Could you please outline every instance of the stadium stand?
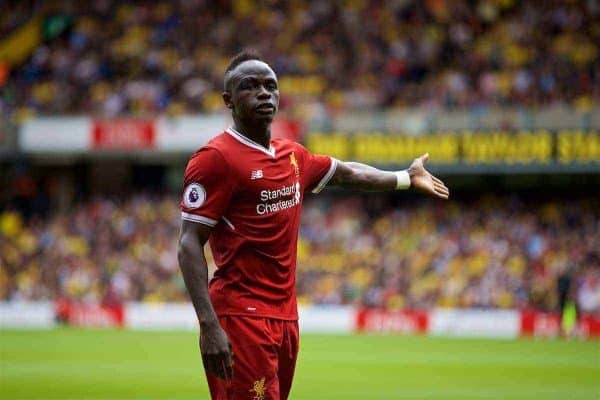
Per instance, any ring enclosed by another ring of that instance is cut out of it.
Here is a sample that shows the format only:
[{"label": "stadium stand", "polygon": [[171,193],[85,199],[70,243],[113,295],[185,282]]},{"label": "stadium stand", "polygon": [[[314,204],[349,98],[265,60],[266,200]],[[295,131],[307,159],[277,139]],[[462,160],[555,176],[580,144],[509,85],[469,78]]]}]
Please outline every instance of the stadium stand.
[{"label": "stadium stand", "polygon": [[[344,198],[335,195],[310,201],[305,207],[300,241],[297,279],[299,298],[302,304],[361,305],[389,308],[429,309],[433,307],[508,308],[557,309],[556,285],[559,275],[567,270],[573,275],[579,307],[587,313],[600,313],[600,247],[598,201],[583,198],[565,204],[558,200],[537,201],[505,196],[491,196],[471,202],[455,202],[447,205],[433,204],[372,207],[358,197]],[[136,195],[120,201],[100,197],[79,205],[69,212],[23,221],[16,212],[6,211],[0,215],[1,295],[3,300],[52,300],[61,298],[105,302],[144,301],[186,301],[186,293],[176,262],[176,236],[179,225],[177,198]]]},{"label": "stadium stand", "polygon": [[[201,328],[177,262],[183,178],[189,156],[232,123],[222,98],[223,73],[235,53],[255,49],[278,74],[281,99],[270,138],[296,140],[314,153],[394,171],[406,168],[414,158],[429,152],[427,168],[450,188],[450,200],[434,200],[414,191],[370,193],[339,189],[330,184],[319,195],[305,194],[298,243],[296,282],[301,350],[292,397],[299,399],[396,399],[400,398],[575,399],[600,398],[600,267],[600,0],[162,0],[0,0],[0,385],[5,398],[209,398],[209,390],[203,377],[204,351],[208,329]],[[226,391],[255,399],[273,397],[277,382],[253,367],[253,386],[229,385]],[[210,275],[216,270],[211,252],[206,252]],[[247,177],[271,178],[253,167]],[[236,370],[245,366],[236,345]]]},{"label": "stadium stand", "polygon": [[[46,2],[6,2],[10,10],[0,15],[0,185],[9,189],[0,191],[0,299],[11,301],[67,300],[111,303],[188,301],[174,254],[179,223],[178,198],[183,167],[190,153],[226,125],[221,96],[223,71],[232,54],[251,44],[270,62],[280,77],[282,129],[314,151],[393,168],[404,166],[421,151],[431,151],[433,171],[461,187],[463,196],[453,197],[449,204],[396,202],[395,197],[381,196],[375,202],[360,196],[327,195],[306,205],[299,246],[298,293],[302,305],[352,305],[393,309],[472,308],[559,310],[557,283],[565,274],[573,280],[578,306],[586,313],[600,313],[600,223],[597,190],[583,191],[598,184],[600,77],[600,31],[595,24],[600,8],[594,1],[541,3],[513,1],[432,1],[256,2],[249,0],[148,2],[144,1]],[[513,196],[507,182],[516,174],[544,181],[539,191],[552,187],[550,198]],[[576,197],[561,197],[560,190],[569,190],[582,177]],[[16,34],[18,46],[6,46]]]},{"label": "stadium stand", "polygon": [[561,103],[588,112],[600,95],[598,46],[600,33],[592,22],[599,11],[595,1],[535,3],[510,0],[480,2],[475,8],[467,1],[429,1],[263,2],[243,1],[221,2],[187,1],[155,3],[104,0],[95,2],[19,2],[0,18],[0,32],[7,33],[34,15],[47,15],[45,22],[39,20],[43,34],[24,65],[10,69],[10,79],[4,78],[0,109],[14,111],[17,119],[36,114],[90,113],[103,116],[195,113],[221,110],[222,73],[229,57],[250,43],[270,61],[280,76],[283,98],[282,109],[298,114],[320,110],[397,108],[409,105],[430,109],[476,108],[513,105],[532,107]]}]

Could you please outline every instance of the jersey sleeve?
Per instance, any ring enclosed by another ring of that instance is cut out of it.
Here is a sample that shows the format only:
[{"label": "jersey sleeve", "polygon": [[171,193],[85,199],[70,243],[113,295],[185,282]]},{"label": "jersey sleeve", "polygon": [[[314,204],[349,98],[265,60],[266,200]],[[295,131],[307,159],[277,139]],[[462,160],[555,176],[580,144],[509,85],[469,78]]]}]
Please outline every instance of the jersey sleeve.
[{"label": "jersey sleeve", "polygon": [[336,170],[338,161],[334,158],[329,156],[314,154],[304,147],[298,144],[298,146],[303,156],[304,172],[304,185],[306,191],[310,191],[313,193],[319,193],[327,184],[333,176]]},{"label": "jersey sleeve", "polygon": [[234,183],[232,179],[230,167],[219,151],[213,148],[207,147],[201,149],[190,159],[185,172],[182,198],[180,206],[182,219],[204,224],[210,226],[215,226],[228,208],[233,191]]}]

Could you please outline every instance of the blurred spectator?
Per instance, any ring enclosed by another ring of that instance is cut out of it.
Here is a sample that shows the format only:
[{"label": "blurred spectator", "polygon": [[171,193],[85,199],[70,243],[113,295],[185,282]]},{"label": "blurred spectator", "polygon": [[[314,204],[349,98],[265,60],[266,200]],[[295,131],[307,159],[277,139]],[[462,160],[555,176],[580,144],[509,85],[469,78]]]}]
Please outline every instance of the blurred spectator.
[{"label": "blurred spectator", "polygon": [[393,1],[367,0],[336,2],[308,1],[291,2],[240,0],[212,2],[202,0],[162,2],[101,0],[93,2],[52,2],[51,6],[43,7],[44,2],[17,2],[0,20],[0,32],[8,33],[37,13],[62,13],[73,17],[70,29],[58,37],[40,44],[25,64],[13,69],[0,101],[22,116],[38,113],[89,113],[111,116],[122,114],[193,113],[221,110],[222,75],[229,58],[244,47],[254,47],[270,62],[280,77],[283,109],[293,106],[294,112],[302,114],[305,110],[417,106],[432,108],[479,107],[498,105],[534,106],[563,103],[587,110],[600,98],[600,30],[597,25],[600,9],[596,1],[542,2],[503,0],[479,0]]},{"label": "blurred spectator", "polygon": [[[433,203],[388,208],[363,202],[360,197],[326,196],[305,204],[298,248],[297,288],[300,302],[318,304],[361,304],[391,308],[469,307],[557,309],[559,299],[556,293],[557,281],[568,264],[572,273],[575,297],[582,311],[600,314],[600,220],[598,200],[528,202],[504,197],[490,197],[474,202]],[[180,222],[176,197],[140,195],[121,201],[99,198],[77,206],[65,214],[55,214],[44,220],[35,217],[25,222],[18,213],[7,211],[0,215],[0,287],[2,299],[35,300],[65,298],[101,301],[185,301],[187,297],[176,260],[176,239]]]},{"label": "blurred spectator", "polygon": [[[308,302],[350,303],[360,301],[373,306],[424,308],[437,306],[460,307],[533,307],[544,310],[556,309],[559,301],[555,290],[558,278],[568,263],[581,272],[578,287],[580,300],[585,287],[585,299],[591,299],[600,295],[595,277],[600,271],[598,259],[600,219],[594,209],[599,205],[584,200],[571,203],[548,202],[544,204],[510,201],[504,197],[492,197],[473,204],[451,202],[447,205],[431,204],[420,207],[401,207],[375,214],[371,219],[357,199],[337,200],[326,210],[321,202],[306,206],[299,248],[299,297]],[[590,300],[589,311],[599,312],[598,303]]]}]

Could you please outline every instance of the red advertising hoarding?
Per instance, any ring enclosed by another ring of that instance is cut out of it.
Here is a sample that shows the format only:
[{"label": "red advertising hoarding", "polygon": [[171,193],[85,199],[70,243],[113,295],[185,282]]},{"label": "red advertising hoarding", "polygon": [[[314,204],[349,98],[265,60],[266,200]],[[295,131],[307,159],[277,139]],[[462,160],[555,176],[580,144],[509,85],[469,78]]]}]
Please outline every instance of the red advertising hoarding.
[{"label": "red advertising hoarding", "polygon": [[93,303],[75,302],[67,300],[58,300],[55,305],[55,309],[56,319],[61,322],[70,325],[84,327],[100,327],[104,328],[113,327],[123,327],[125,320],[124,309],[122,305],[118,304],[103,304]]},{"label": "red advertising hoarding", "polygon": [[150,149],[154,148],[155,142],[155,129],[153,120],[127,119],[115,119],[113,120],[97,120],[93,121],[92,130],[92,148],[98,150],[137,150]]},{"label": "red advertising hoarding", "polygon": [[[556,337],[560,335],[561,322],[559,313],[540,312],[531,310],[521,312],[521,328],[520,332],[522,336],[545,337]],[[578,317],[575,332],[576,336],[583,338],[587,338],[600,337],[600,316],[588,314],[583,314]]]},{"label": "red advertising hoarding", "polygon": [[429,322],[428,312],[411,310],[402,310],[392,311],[381,309],[376,309],[364,308],[359,310],[356,315],[357,320],[356,325],[357,331],[362,332],[394,333],[411,334],[416,334],[427,333]]}]

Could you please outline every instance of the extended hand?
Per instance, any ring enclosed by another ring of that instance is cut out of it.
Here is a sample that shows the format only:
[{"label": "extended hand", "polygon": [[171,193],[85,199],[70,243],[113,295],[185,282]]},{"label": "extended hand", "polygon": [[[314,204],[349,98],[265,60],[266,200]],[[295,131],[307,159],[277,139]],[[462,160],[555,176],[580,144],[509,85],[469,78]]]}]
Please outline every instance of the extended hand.
[{"label": "extended hand", "polygon": [[415,159],[408,169],[408,172],[411,179],[411,186],[425,193],[444,199],[448,199],[449,195],[449,190],[442,181],[434,176],[425,169],[424,165],[427,161],[429,157],[428,153],[420,157]]},{"label": "extended hand", "polygon": [[231,379],[233,375],[233,354],[231,345],[225,332],[217,322],[216,326],[212,326],[201,330],[199,345],[205,370],[210,373],[222,379]]}]

